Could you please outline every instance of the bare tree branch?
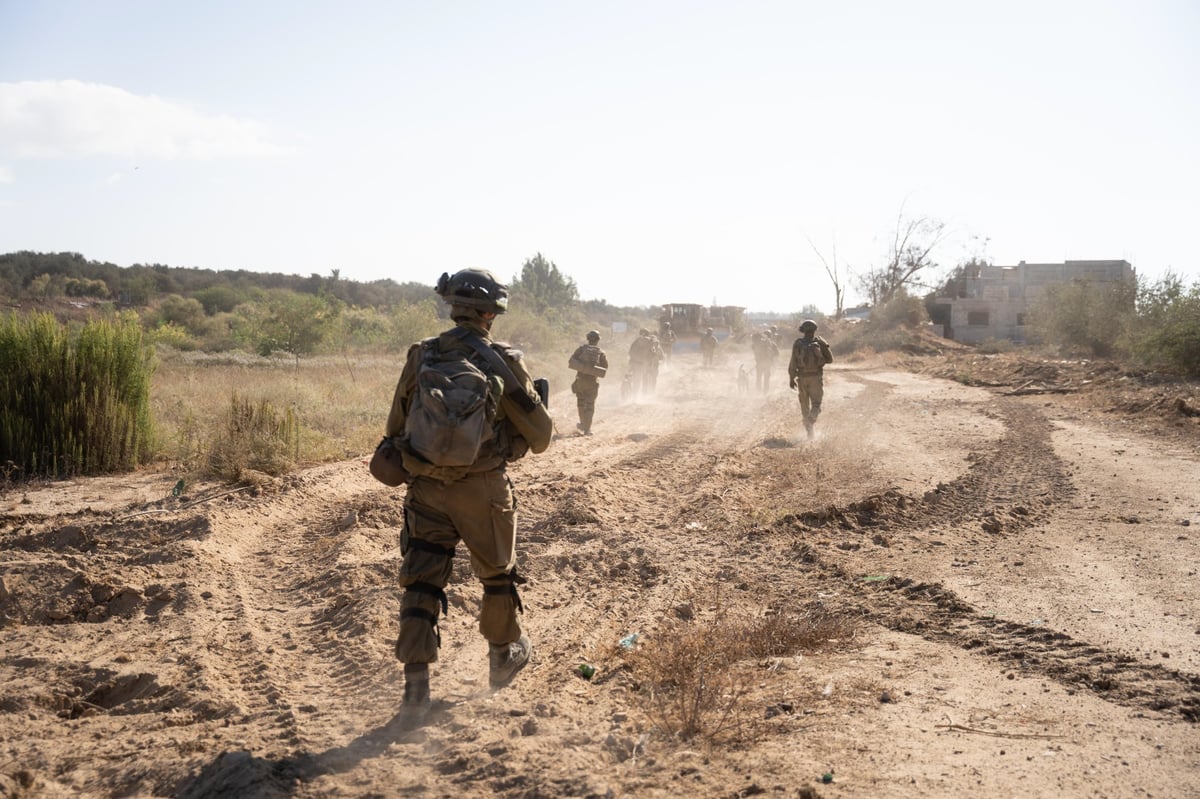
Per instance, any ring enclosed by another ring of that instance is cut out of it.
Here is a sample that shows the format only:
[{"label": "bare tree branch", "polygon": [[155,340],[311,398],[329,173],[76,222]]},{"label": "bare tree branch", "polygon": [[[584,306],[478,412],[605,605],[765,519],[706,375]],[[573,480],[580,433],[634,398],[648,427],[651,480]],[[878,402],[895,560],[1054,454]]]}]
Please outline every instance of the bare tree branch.
[{"label": "bare tree branch", "polygon": [[839,319],[843,316],[844,306],[845,285],[839,273],[836,251],[836,239],[833,246],[833,265],[830,264],[809,236],[805,234],[806,239],[814,252],[820,259],[835,291],[835,311],[834,318]]}]

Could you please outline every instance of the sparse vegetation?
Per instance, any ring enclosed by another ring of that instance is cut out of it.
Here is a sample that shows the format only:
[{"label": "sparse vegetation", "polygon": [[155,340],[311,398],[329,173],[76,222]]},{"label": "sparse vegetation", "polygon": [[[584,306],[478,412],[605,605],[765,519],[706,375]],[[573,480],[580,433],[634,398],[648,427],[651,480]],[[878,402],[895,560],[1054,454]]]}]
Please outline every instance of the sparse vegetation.
[{"label": "sparse vegetation", "polygon": [[1030,313],[1033,327],[1041,341],[1067,351],[1101,357],[1112,355],[1118,340],[1134,316],[1136,283],[1094,284],[1083,281],[1050,286],[1034,304]]},{"label": "sparse vegetation", "polygon": [[1200,282],[1187,287],[1177,275],[1169,274],[1157,282],[1099,286],[1081,282],[1054,287],[1036,304],[1032,314],[1035,328],[1043,342],[1064,353],[1116,358],[1131,365],[1145,367],[1189,377],[1200,377]]},{"label": "sparse vegetation", "polygon": [[819,650],[853,638],[854,620],[816,601],[794,612],[778,612],[755,618],[739,616],[723,609],[715,619],[702,623],[671,620],[626,656],[636,686],[646,703],[647,713],[664,733],[685,740],[699,738],[711,743],[727,743],[754,736],[753,720],[760,716],[743,702],[749,685],[752,661]]},{"label": "sparse vegetation", "polygon": [[1175,372],[1190,377],[1200,377],[1200,282],[1186,288],[1178,276],[1169,274],[1157,283],[1139,286],[1137,305],[1137,313],[1120,342],[1120,346],[1134,359],[1144,365]]},{"label": "sparse vegetation", "polygon": [[207,474],[231,481],[242,480],[248,469],[276,476],[288,472],[299,456],[300,426],[294,408],[278,409],[267,399],[252,400],[234,392],[222,425],[216,432],[210,444],[206,460]]},{"label": "sparse vegetation", "polygon": [[[365,284],[343,279],[336,269],[329,277],[272,275],[137,265],[127,268],[89,261],[76,253],[42,254],[24,252],[0,256],[5,294],[33,308],[16,312],[31,317],[48,310],[78,331],[93,320],[121,319],[125,336],[142,325],[141,343],[157,349],[159,367],[152,371],[150,401],[156,435],[150,435],[150,415],[145,415],[130,465],[160,458],[188,471],[207,470],[211,431],[222,428],[229,397],[252,380],[257,398],[295,413],[300,433],[291,460],[308,464],[362,454],[375,443],[405,351],[411,343],[449,324],[430,285],[381,281]],[[1129,292],[1116,297],[1098,295],[1081,286],[1066,286],[1038,315],[1050,342],[1063,352],[1106,353],[1143,367],[1195,376],[1200,372],[1200,286],[1186,287],[1175,277],[1154,284],[1137,286],[1135,305]],[[525,352],[529,367],[559,390],[573,379],[565,363],[584,330],[622,321],[632,330],[655,323],[655,308],[615,308],[600,300],[579,301],[574,281],[540,253],[526,261],[512,283],[513,305],[498,321],[495,335]],[[891,301],[875,306],[869,321],[822,319],[822,334],[829,338],[839,359],[888,352],[928,354],[938,351],[939,343],[920,332],[927,318],[922,301],[909,295],[902,280]],[[941,231],[900,224],[892,257],[896,269],[926,263],[929,245]],[[54,469],[124,469],[109,458],[93,459],[94,465],[62,466],[64,455],[28,451],[12,458],[16,474],[32,476],[25,459],[60,462]],[[625,341],[604,335],[613,376],[625,368]],[[978,347],[983,353],[1007,353],[1016,345],[991,340]],[[821,316],[819,309],[809,305],[793,317]],[[925,244],[909,254],[915,237]],[[4,435],[17,436],[17,427],[9,426]]]}]

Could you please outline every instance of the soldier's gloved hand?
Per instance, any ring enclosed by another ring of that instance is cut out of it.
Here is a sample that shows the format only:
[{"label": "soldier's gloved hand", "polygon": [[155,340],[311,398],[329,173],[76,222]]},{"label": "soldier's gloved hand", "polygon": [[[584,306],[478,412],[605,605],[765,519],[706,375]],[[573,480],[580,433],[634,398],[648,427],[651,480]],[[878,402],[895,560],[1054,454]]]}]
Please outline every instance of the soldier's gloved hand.
[{"label": "soldier's gloved hand", "polygon": [[795,377],[791,377],[789,383],[789,388],[795,390],[797,385],[797,382]]}]

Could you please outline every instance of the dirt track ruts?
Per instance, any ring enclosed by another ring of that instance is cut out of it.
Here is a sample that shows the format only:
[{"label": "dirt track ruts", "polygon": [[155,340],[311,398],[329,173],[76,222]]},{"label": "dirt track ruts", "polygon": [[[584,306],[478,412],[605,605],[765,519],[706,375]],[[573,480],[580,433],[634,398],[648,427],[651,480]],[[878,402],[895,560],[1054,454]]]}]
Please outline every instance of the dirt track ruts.
[{"label": "dirt track ruts", "polygon": [[[13,505],[0,528],[5,648],[0,664],[0,713],[6,721],[0,772],[97,795],[313,795],[531,796],[674,795],[681,787],[677,755],[645,725],[641,700],[618,672],[618,639],[635,632],[647,646],[666,621],[797,607],[815,597],[863,621],[858,647],[884,629],[957,652],[1002,688],[1044,677],[1075,700],[1087,695],[1152,722],[1192,725],[1200,706],[1198,677],[1086,639],[1051,622],[1032,623],[976,605],[945,581],[968,571],[1001,578],[1016,568],[1034,586],[1041,573],[1024,566],[1030,546],[1064,546],[1074,520],[1087,464],[1065,461],[1053,442],[1057,421],[1038,404],[876,369],[832,371],[818,441],[805,443],[794,399],[785,392],[746,397],[712,379],[715,373],[681,359],[664,376],[656,400],[626,405],[603,393],[594,437],[561,437],[548,454],[515,467],[527,627],[535,639],[535,660],[513,687],[495,695],[486,690],[486,650],[474,627],[480,593],[463,557],[457,559],[435,678],[436,714],[421,734],[398,734],[390,725],[403,685],[391,651],[398,608],[395,578],[402,492],[372,484],[360,460],[323,466],[268,486],[259,495],[235,494],[185,510],[160,501],[161,513],[133,516],[138,506],[40,509]],[[716,753],[692,779],[699,794],[732,793],[747,762],[787,784],[789,769],[818,767],[785,752],[812,746],[814,718],[798,713],[774,719],[750,759]],[[764,671],[760,690],[767,696],[820,696],[794,680],[838,659],[833,654],[794,664],[795,673]],[[845,721],[878,712],[852,693],[827,707]],[[554,400],[560,429],[574,427],[566,394]],[[888,785],[886,774],[859,763],[864,787]],[[930,785],[950,794],[969,783],[934,776]],[[598,678],[587,684],[574,670],[581,661],[597,665]],[[1172,542],[1164,536],[1145,543],[1168,559]],[[1135,645],[1161,648],[1150,629]],[[1014,787],[998,774],[989,784],[1002,792]],[[913,671],[914,698],[925,690]]]}]

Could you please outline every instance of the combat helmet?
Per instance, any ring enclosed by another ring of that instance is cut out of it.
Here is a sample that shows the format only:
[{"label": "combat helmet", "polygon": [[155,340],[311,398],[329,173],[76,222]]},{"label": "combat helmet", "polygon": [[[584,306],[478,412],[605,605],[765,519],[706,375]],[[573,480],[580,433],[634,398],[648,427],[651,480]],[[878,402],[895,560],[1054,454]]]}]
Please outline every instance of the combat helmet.
[{"label": "combat helmet", "polygon": [[469,307],[480,311],[501,314],[507,311],[508,291],[506,286],[499,282],[490,271],[479,269],[463,269],[452,275],[445,273],[439,278],[435,290],[448,304]]},{"label": "combat helmet", "polygon": [[600,335],[599,331],[595,330],[591,330],[587,332],[586,337],[587,341],[592,344],[596,344],[600,339]]},{"label": "combat helmet", "polygon": [[799,326],[800,331],[805,333],[814,332],[818,329],[817,323],[811,319],[804,319]]}]

